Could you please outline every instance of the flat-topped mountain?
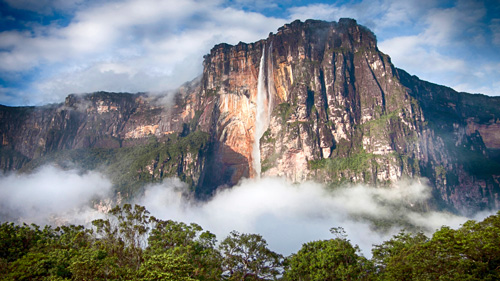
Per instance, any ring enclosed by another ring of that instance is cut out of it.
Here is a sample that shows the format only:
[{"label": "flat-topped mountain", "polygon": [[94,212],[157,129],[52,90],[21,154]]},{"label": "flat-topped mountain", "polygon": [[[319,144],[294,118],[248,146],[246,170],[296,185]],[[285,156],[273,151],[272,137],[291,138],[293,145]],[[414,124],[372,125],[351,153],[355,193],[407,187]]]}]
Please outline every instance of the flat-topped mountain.
[{"label": "flat-topped mountain", "polygon": [[133,196],[145,182],[160,181],[164,178],[175,176],[188,183],[196,197],[207,198],[220,186],[231,186],[248,177],[281,176],[296,182],[315,180],[334,186],[346,183],[367,183],[377,186],[388,186],[392,182],[407,178],[427,178],[433,189],[434,205],[465,213],[488,208],[500,209],[500,98],[456,92],[450,88],[423,81],[393,66],[389,57],[378,50],[375,34],[352,19],[340,19],[339,22],[295,21],[282,27],[256,43],[218,44],[204,58],[202,76],[186,84],[168,97],[101,92],[79,96],[70,94],[64,103],[39,107],[0,107],[0,167],[5,171],[18,170],[27,171],[46,163],[55,161],[61,165],[78,165],[85,169],[104,168],[111,176],[122,195]]}]

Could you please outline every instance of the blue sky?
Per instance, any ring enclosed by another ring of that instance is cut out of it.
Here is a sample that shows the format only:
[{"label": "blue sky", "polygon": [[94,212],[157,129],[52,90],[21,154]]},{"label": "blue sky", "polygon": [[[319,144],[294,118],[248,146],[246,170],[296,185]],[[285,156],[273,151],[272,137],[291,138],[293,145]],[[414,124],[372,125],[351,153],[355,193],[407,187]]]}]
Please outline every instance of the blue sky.
[{"label": "blue sky", "polygon": [[68,94],[90,92],[101,90],[135,92],[141,91],[160,92],[172,89],[200,74],[202,70],[202,57],[217,43],[253,42],[263,38],[284,24],[297,19],[305,20],[309,18],[337,21],[342,17],[355,18],[359,23],[368,27],[377,35],[379,49],[390,56],[396,67],[402,68],[422,79],[452,87],[456,90],[500,96],[500,0],[468,1],[407,0],[310,1],[220,0],[126,0],[108,1],[86,0],[0,0],[0,104],[13,105],[38,105],[54,102],[62,102]]}]

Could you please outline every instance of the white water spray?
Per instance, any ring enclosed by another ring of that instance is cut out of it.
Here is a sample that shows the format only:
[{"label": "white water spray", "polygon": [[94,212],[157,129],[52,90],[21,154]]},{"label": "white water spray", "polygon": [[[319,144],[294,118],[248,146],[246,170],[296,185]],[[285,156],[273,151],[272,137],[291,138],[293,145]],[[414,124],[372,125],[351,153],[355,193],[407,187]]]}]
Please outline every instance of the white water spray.
[{"label": "white water spray", "polygon": [[268,55],[268,60],[267,85],[267,102],[266,123],[266,131],[269,126],[270,122],[273,103],[273,94],[272,90],[274,87],[274,80],[273,69],[274,67],[273,60],[271,59],[273,43],[272,40],[270,43]]},{"label": "white water spray", "polygon": [[268,122],[268,112],[266,104],[268,95],[267,92],[265,80],[265,67],[264,69],[265,61],[265,47],[263,47],[262,52],[262,56],[260,62],[258,78],[257,94],[256,111],[255,130],[255,134],[252,152],[253,166],[256,178],[260,178],[261,170],[260,142],[260,139],[263,135],[266,129]]}]

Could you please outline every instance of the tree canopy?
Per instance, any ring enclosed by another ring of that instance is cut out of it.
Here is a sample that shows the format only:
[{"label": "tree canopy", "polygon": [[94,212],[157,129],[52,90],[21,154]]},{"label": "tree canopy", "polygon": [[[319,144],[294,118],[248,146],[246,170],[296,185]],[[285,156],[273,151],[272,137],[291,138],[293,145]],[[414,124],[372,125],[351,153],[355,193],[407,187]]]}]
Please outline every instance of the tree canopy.
[{"label": "tree canopy", "polygon": [[403,231],[372,249],[373,256],[370,260],[362,256],[358,247],[350,242],[342,228],[332,228],[332,239],[308,242],[297,252],[286,258],[270,250],[265,239],[261,235],[232,232],[218,244],[215,235],[198,225],[154,218],[143,206],[125,204],[110,211],[106,219],[95,220],[89,228],[71,225],[58,227],[30,225],[6,222],[0,225],[0,280],[7,280],[245,280],[500,280],[500,212],[480,222],[469,221],[457,230],[444,226],[429,237],[421,233],[411,233]]},{"label": "tree canopy", "polygon": [[315,241],[304,244],[300,250],[295,254],[289,257],[288,266],[285,276],[287,280],[302,280],[306,281],[333,280],[362,280],[367,279],[372,270],[371,263],[361,255],[358,247],[351,244],[342,228],[333,228],[331,233],[338,234],[336,238],[327,240]]}]

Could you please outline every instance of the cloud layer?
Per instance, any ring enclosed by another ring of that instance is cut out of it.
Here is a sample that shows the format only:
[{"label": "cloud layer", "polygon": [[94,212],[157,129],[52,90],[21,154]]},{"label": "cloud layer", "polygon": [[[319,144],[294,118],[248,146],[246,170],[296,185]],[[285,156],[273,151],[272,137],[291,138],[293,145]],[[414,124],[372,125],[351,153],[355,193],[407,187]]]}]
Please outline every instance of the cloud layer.
[{"label": "cloud layer", "polygon": [[[373,244],[378,244],[394,235],[403,227],[410,225],[417,227],[429,234],[444,225],[456,227],[465,222],[467,218],[441,212],[421,212],[412,207],[426,201],[430,195],[429,188],[418,181],[401,181],[391,188],[373,188],[361,185],[329,190],[320,184],[312,182],[293,184],[281,178],[265,178],[257,180],[243,180],[238,186],[220,191],[209,202],[199,202],[186,199],[182,194],[187,191],[187,186],[178,179],[166,179],[162,184],[150,185],[146,187],[144,195],[132,202],[145,206],[155,217],[199,224],[205,229],[215,233],[220,241],[233,230],[245,233],[259,233],[266,239],[273,250],[286,255],[297,252],[303,243],[334,237],[329,231],[332,227],[343,227],[353,243],[360,246],[365,256],[369,256]],[[83,173],[77,170],[62,170],[53,166],[46,166],[29,175],[5,175],[0,178],[0,222],[9,221],[43,224],[89,224],[93,219],[102,218],[104,214],[95,209],[96,204],[109,203],[111,184],[109,180],[98,172]],[[374,222],[393,221],[400,222],[384,228],[374,228]],[[487,213],[477,215],[476,219],[482,219]]]},{"label": "cloud layer", "polygon": [[62,223],[85,224],[102,215],[90,206],[92,201],[98,202],[103,199],[110,198],[111,184],[109,180],[98,172],[89,172],[83,173],[77,170],[62,170],[53,166],[46,166],[30,174],[16,174],[4,175],[0,177],[0,222],[9,221],[43,224],[58,224]]},{"label": "cloud layer", "polygon": [[328,231],[333,227],[343,227],[353,243],[358,244],[366,256],[370,256],[371,245],[380,243],[398,233],[403,226],[395,225],[391,228],[377,231],[373,226],[373,220],[401,220],[419,227],[428,234],[445,225],[456,227],[465,222],[467,218],[439,212],[423,212],[412,211],[410,205],[424,202],[430,195],[429,187],[416,181],[401,181],[392,188],[373,188],[360,185],[329,191],[320,184],[309,182],[298,184],[292,184],[281,178],[265,178],[258,180],[245,180],[238,186],[221,191],[211,201],[204,203],[194,203],[184,200],[180,195],[184,188],[182,183],[177,180],[172,180],[161,185],[149,186],[143,198],[139,199],[138,203],[145,206],[153,215],[165,219],[172,219],[187,222],[195,222],[216,234],[220,240],[233,230],[249,233],[259,233],[269,242],[270,248],[287,255],[298,251],[303,243],[315,240],[329,239],[334,236]]},{"label": "cloud layer", "polygon": [[[35,77],[30,90],[41,95],[36,97],[26,92],[22,98],[32,104],[60,100],[69,93],[90,92],[99,90],[114,91],[162,91],[172,89],[192,79],[201,73],[203,55],[207,53],[213,45],[222,42],[237,43],[241,41],[255,41],[265,37],[272,30],[276,30],[285,21],[267,17],[260,14],[222,6],[219,1],[204,1],[188,0],[184,1],[164,0],[128,0],[124,1],[108,1],[103,4],[92,4],[76,11],[68,25],[64,26],[54,25],[38,26],[32,31],[27,30],[19,31],[13,30],[0,32],[0,73],[7,74],[35,71]],[[4,87],[4,95],[0,98],[0,102],[8,102],[9,98],[7,94],[11,89]]]},{"label": "cloud layer", "polygon": [[182,1],[168,0],[117,0],[104,2],[89,0],[58,1],[5,0],[2,23],[8,28],[0,29],[0,103],[17,105],[59,102],[69,93],[90,92],[99,90],[116,91],[163,91],[171,89],[201,73],[202,56],[215,44],[223,42],[235,44],[240,41],[253,42],[262,39],[282,25],[293,20],[312,18],[337,21],[341,17],[352,17],[373,30],[378,36],[381,50],[389,54],[396,65],[424,79],[454,87],[458,90],[500,95],[500,56],[497,50],[500,46],[500,7],[490,0],[454,1],[428,0],[424,1],[408,0],[347,1],[326,4],[321,1],[234,1],[212,0],[205,1],[191,0]]},{"label": "cloud layer", "polygon": [[[259,233],[268,241],[271,249],[287,255],[299,250],[302,244],[313,240],[328,239],[333,237],[329,230],[333,227],[343,227],[353,243],[358,244],[366,256],[370,256],[372,246],[390,238],[405,226],[412,225],[429,234],[444,225],[456,228],[468,218],[434,211],[421,212],[411,207],[426,201],[430,195],[429,187],[417,181],[401,181],[391,188],[376,188],[360,185],[330,190],[318,183],[308,182],[292,184],[281,178],[265,178],[258,180],[244,180],[238,186],[221,191],[210,201],[201,203],[184,200],[180,195],[186,188],[179,180],[173,179],[162,184],[149,186],[142,198],[138,199],[138,203],[145,206],[154,215],[160,218],[197,223],[216,234],[221,240],[232,230],[249,233]],[[383,229],[374,227],[374,221],[397,221],[402,222]],[[487,214],[478,214],[479,219]]]}]

